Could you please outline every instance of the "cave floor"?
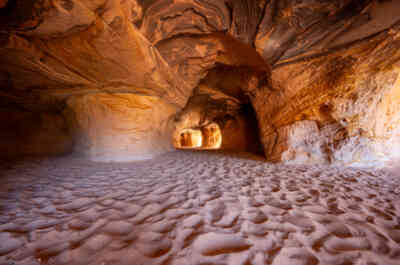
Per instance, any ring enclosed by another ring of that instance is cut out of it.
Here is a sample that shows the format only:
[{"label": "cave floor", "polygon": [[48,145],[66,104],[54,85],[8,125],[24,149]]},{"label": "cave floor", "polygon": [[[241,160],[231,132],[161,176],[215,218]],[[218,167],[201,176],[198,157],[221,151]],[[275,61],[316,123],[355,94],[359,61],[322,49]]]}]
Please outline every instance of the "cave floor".
[{"label": "cave floor", "polygon": [[94,264],[99,265],[122,264],[136,265],[161,264],[193,265],[198,264],[240,264],[244,265],[275,264],[283,265],[348,264],[400,264],[400,180],[384,171],[349,168],[273,165],[246,157],[207,152],[176,151],[148,161],[125,163],[95,163],[72,157],[32,159],[10,164],[0,163],[0,264]]}]

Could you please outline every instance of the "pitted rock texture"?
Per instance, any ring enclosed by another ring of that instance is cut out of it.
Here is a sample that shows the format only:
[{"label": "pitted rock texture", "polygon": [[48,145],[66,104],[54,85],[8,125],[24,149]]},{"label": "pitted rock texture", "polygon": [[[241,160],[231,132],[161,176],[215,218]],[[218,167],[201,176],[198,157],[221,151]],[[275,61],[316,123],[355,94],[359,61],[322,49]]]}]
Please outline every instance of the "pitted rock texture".
[{"label": "pitted rock texture", "polygon": [[398,265],[400,256],[400,184],[398,176],[386,171],[320,166],[287,166],[264,163],[247,154],[233,155],[214,153],[174,152],[159,157],[155,160],[129,163],[110,163],[106,164],[90,162],[78,157],[65,157],[27,160],[13,163],[1,163],[0,194],[0,264],[86,264],[169,264],[173,265],[196,264],[317,264],[325,265],[350,264],[377,264]]}]

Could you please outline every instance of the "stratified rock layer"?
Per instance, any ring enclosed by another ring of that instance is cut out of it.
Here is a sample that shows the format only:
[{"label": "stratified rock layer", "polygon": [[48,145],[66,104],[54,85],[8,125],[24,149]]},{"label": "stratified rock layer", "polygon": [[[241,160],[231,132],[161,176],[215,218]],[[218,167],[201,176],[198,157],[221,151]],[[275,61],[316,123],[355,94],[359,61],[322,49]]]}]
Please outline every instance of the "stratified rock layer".
[{"label": "stratified rock layer", "polygon": [[[219,0],[212,4],[207,1],[170,2],[156,1],[146,10],[140,29],[157,47],[177,74],[183,76],[194,86],[214,68],[218,67],[218,63],[238,67],[240,91],[250,98],[257,115],[265,156],[270,161],[282,161],[298,163],[328,163],[337,162],[356,165],[377,165],[380,161],[396,159],[399,142],[397,100],[395,95],[399,85],[395,84],[398,74],[395,65],[399,61],[397,40],[399,5],[392,1],[309,1],[228,1],[225,6]],[[246,46],[234,45],[235,41],[251,44],[262,57],[260,61]],[[226,37],[215,32],[228,32],[234,39],[227,46]],[[236,92],[235,86],[222,90],[229,95]],[[251,84],[252,76],[257,76],[255,87]],[[270,72],[268,65],[273,66],[274,70]],[[158,23],[151,24],[156,18]],[[227,78],[236,79],[228,74]]]},{"label": "stratified rock layer", "polygon": [[[175,128],[182,129],[205,125],[205,121],[212,122],[224,113],[234,118],[218,124],[222,130],[222,147],[247,150],[259,133],[267,160],[306,163],[326,163],[337,162],[374,165],[381,161],[397,158],[398,134],[398,67],[400,46],[398,41],[400,5],[398,1],[358,0],[269,1],[259,0],[179,0],[101,0],[97,1],[81,0],[0,1],[0,106],[16,117],[21,110],[27,118],[32,112],[36,118],[48,114],[58,120],[66,121],[67,133],[63,134],[60,130],[44,130],[54,142],[63,141],[56,149],[65,152],[74,144],[74,149],[90,155],[95,159],[103,158],[144,157],[167,150],[172,138],[171,122],[177,121]],[[196,109],[207,114],[194,117],[187,111],[198,96],[201,86],[211,88],[199,94],[211,97],[216,94],[237,99],[235,108],[240,109],[250,102],[256,114],[259,130],[254,126],[246,128],[252,118],[238,111],[223,110],[217,116],[212,110],[215,105],[225,106],[214,100],[212,105],[203,100]],[[146,111],[139,107],[132,107],[131,101],[145,103]],[[13,141],[3,141],[2,145],[12,150],[11,142],[18,142],[17,135]],[[182,120],[186,120],[191,126],[183,126]],[[46,148],[42,147],[40,153],[46,153]],[[50,147],[47,153],[55,153]]]},{"label": "stratified rock layer", "polygon": [[398,107],[399,80],[400,76],[398,58],[399,58],[400,36],[399,26],[395,27],[369,40],[325,56],[302,61],[277,68],[272,73],[272,83],[268,86],[257,86],[257,78],[252,81],[252,101],[258,116],[262,133],[262,139],[267,157],[272,161],[293,161],[315,163],[336,161],[355,164],[360,163],[370,165],[381,160],[398,158],[400,113]]},{"label": "stratified rock layer", "polygon": [[[95,160],[99,156],[120,158],[129,156],[129,152],[134,156],[148,156],[153,150],[156,154],[168,144],[170,135],[162,127],[176,110],[184,106],[191,91],[179,77],[174,75],[157,51],[137,29],[133,24],[141,15],[141,7],[135,0],[121,1],[39,1],[34,5],[29,1],[17,1],[7,6],[9,13],[2,18],[0,28],[5,30],[7,34],[1,33],[0,54],[0,71],[7,96],[12,95],[18,96],[22,93],[36,97],[37,104],[47,105],[41,98],[45,97],[63,103],[66,107],[58,113],[76,113],[77,120],[73,121],[70,116],[65,117],[72,129],[79,128],[74,134],[84,138],[73,139],[78,143],[77,148],[86,147],[85,153],[93,155]],[[154,143],[148,145],[149,137],[160,134],[161,130],[164,134],[165,143],[160,143],[160,137],[155,136]],[[15,103],[16,107],[27,105],[23,100]],[[99,109],[104,109],[104,116],[99,115]],[[116,142],[111,145],[111,136],[115,137]],[[73,104],[66,104],[66,100],[76,102]],[[142,102],[147,110],[143,112]],[[141,102],[137,107],[133,102]],[[119,93],[130,93],[124,96]],[[85,108],[80,106],[86,103]]]}]

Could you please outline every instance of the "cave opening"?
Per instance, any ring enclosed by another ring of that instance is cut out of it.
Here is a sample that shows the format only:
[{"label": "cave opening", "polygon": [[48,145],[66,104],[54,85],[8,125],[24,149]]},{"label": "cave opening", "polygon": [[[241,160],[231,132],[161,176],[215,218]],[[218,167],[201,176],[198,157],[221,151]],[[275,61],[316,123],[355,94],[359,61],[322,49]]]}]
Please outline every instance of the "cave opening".
[{"label": "cave opening", "polygon": [[199,148],[202,146],[203,138],[202,133],[200,130],[192,129],[183,129],[179,134],[179,139],[175,142],[177,142],[176,148],[186,149]]},{"label": "cave opening", "polygon": [[209,150],[221,150],[235,153],[246,152],[262,156],[265,154],[260,140],[258,123],[256,113],[244,88],[244,81],[251,71],[255,70],[251,67],[237,66],[233,66],[220,63],[216,63],[214,67],[208,71],[207,75],[200,81],[198,86],[194,90],[185,107],[176,119],[175,132],[173,137],[174,147],[178,149]]},{"label": "cave opening", "polygon": [[209,150],[216,150],[221,148],[222,141],[222,137],[221,130],[218,124],[212,123],[205,126],[195,129],[184,129],[179,132],[178,137],[174,142],[175,144],[175,148],[180,149],[186,149]]}]

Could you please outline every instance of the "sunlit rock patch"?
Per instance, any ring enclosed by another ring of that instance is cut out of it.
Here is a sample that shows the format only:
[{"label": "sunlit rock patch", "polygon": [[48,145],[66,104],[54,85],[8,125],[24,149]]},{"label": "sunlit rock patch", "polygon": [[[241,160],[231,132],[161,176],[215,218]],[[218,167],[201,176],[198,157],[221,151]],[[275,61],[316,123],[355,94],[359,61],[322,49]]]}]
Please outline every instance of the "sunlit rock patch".
[{"label": "sunlit rock patch", "polygon": [[201,130],[197,129],[183,129],[176,135],[178,135],[178,139],[174,139],[174,143],[176,148],[180,148],[184,149],[185,148],[190,149],[201,148],[203,144],[203,135]]},{"label": "sunlit rock patch", "polygon": [[178,139],[173,139],[175,148],[182,149],[192,149],[207,150],[220,149],[223,141],[221,131],[218,125],[214,123],[212,123],[203,127],[195,129],[182,129],[179,133],[175,134]]},{"label": "sunlit rock patch", "polygon": [[203,146],[207,149],[218,149],[221,147],[222,141],[222,134],[220,128],[218,124],[212,123],[202,128],[202,132],[205,140]]}]

